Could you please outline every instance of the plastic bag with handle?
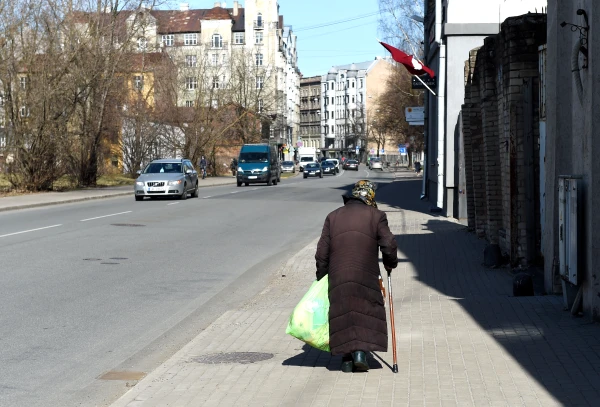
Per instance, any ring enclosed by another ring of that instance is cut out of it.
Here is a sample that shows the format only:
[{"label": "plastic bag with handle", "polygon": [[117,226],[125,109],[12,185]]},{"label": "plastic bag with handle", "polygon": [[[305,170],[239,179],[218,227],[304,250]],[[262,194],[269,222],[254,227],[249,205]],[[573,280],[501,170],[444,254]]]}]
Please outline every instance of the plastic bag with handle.
[{"label": "plastic bag with handle", "polygon": [[328,352],[330,351],[329,340],[329,319],[328,277],[327,275],[318,281],[314,281],[310,288],[297,305],[291,315],[286,329],[286,333],[294,337],[303,341],[313,347]]}]

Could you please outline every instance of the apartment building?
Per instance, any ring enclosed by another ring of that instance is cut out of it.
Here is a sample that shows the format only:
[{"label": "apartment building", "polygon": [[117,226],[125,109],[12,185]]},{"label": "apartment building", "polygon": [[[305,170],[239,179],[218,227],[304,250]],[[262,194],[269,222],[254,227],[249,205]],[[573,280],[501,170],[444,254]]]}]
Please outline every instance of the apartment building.
[{"label": "apartment building", "polygon": [[301,78],[300,83],[300,133],[296,145],[298,147],[302,146],[309,147],[321,148],[321,76],[315,76],[311,77]]},{"label": "apartment building", "polygon": [[333,157],[351,157],[363,160],[371,153],[371,148],[368,143],[369,125],[369,116],[374,115],[375,105],[378,97],[385,88],[387,78],[393,68],[388,58],[376,57],[375,60],[332,67],[327,74],[321,77],[321,151],[324,156]]},{"label": "apartment building", "polygon": [[[225,3],[215,2],[212,9],[190,9],[188,3],[181,3],[179,10],[156,10],[143,6],[135,12],[131,12],[127,18],[128,29],[134,32],[134,49],[138,52],[167,52],[178,68],[180,89],[177,101],[178,106],[193,107],[197,105],[221,105],[219,89],[245,88],[244,96],[234,101],[249,109],[259,111],[270,118],[270,128],[262,136],[281,146],[285,144],[299,128],[299,74],[297,66],[296,38],[291,27],[284,27],[277,0],[247,0],[244,8],[238,1],[233,1],[233,7],[227,9]],[[246,74],[232,75],[233,68]],[[253,92],[246,91],[253,88]]]}]

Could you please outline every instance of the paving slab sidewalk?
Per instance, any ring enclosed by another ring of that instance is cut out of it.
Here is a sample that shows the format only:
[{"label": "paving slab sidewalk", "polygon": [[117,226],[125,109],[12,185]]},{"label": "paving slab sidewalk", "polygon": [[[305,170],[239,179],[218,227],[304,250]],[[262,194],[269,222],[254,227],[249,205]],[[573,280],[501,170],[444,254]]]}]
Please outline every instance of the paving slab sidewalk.
[{"label": "paving slab sidewalk", "polygon": [[593,405],[600,399],[600,343],[600,327],[583,319],[574,319],[562,309],[560,298],[554,296],[512,297],[512,279],[506,269],[487,270],[481,264],[485,243],[466,231],[463,226],[428,213],[429,204],[418,201],[421,180],[406,172],[376,193],[379,208],[386,211],[390,226],[398,241],[400,265],[392,274],[396,324],[399,373],[391,373],[392,351],[369,354],[369,373],[343,373],[339,371],[341,359],[314,349],[285,334],[287,320],[293,308],[314,279],[316,239],[286,262],[260,294],[240,308],[228,311],[171,358],[143,379],[111,406],[115,407],[164,406],[526,406]]},{"label": "paving slab sidewalk", "polygon": [[[62,192],[52,192],[34,193],[12,196],[0,197],[0,212],[4,211],[67,203],[77,202],[95,199],[100,199],[121,196],[133,195],[133,185],[125,186],[94,188],[81,189]],[[200,181],[200,187],[206,187],[235,184],[237,179],[233,177],[209,177]]]}]

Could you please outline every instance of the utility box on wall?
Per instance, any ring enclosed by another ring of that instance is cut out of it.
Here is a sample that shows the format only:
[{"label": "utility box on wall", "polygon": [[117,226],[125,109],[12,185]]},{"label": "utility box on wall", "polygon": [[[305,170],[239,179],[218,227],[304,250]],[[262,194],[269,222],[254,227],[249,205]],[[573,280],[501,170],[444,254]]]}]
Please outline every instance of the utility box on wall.
[{"label": "utility box on wall", "polygon": [[559,272],[562,279],[574,285],[578,285],[580,281],[580,258],[578,236],[581,231],[582,219],[580,207],[582,203],[581,196],[581,177],[571,176],[559,176],[559,227],[558,231],[559,243]]}]

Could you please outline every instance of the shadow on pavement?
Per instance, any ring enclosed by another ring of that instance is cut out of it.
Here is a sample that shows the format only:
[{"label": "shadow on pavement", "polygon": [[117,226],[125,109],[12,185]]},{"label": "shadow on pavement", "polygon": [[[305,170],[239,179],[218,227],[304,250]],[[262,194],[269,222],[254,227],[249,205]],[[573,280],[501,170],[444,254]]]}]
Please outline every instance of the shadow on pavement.
[{"label": "shadow on pavement", "polygon": [[[303,352],[285,360],[282,363],[283,366],[318,367],[324,367],[331,371],[340,371],[342,360],[342,356],[333,356],[328,352],[324,352],[312,347],[305,343],[302,348]],[[383,367],[377,359],[382,360],[391,371],[391,367],[377,355],[375,353],[367,352],[367,359],[370,369],[382,369]]]},{"label": "shadow on pavement", "polygon": [[[414,267],[415,278],[427,286],[457,302],[482,329],[509,353],[512,358],[532,377],[563,405],[599,405],[600,396],[600,327],[583,319],[572,318],[570,313],[563,311],[561,297],[552,296],[512,297],[512,278],[506,269],[487,269],[482,265],[485,242],[467,231],[465,227],[429,213],[430,203],[419,201],[421,181],[399,181],[378,191],[376,198],[378,203],[387,212],[418,212],[401,218],[400,225],[401,234],[396,235],[399,250]],[[402,295],[411,296],[410,288],[394,287],[397,299]],[[391,221],[397,233],[397,222]],[[398,333],[402,330],[397,321]]]}]

